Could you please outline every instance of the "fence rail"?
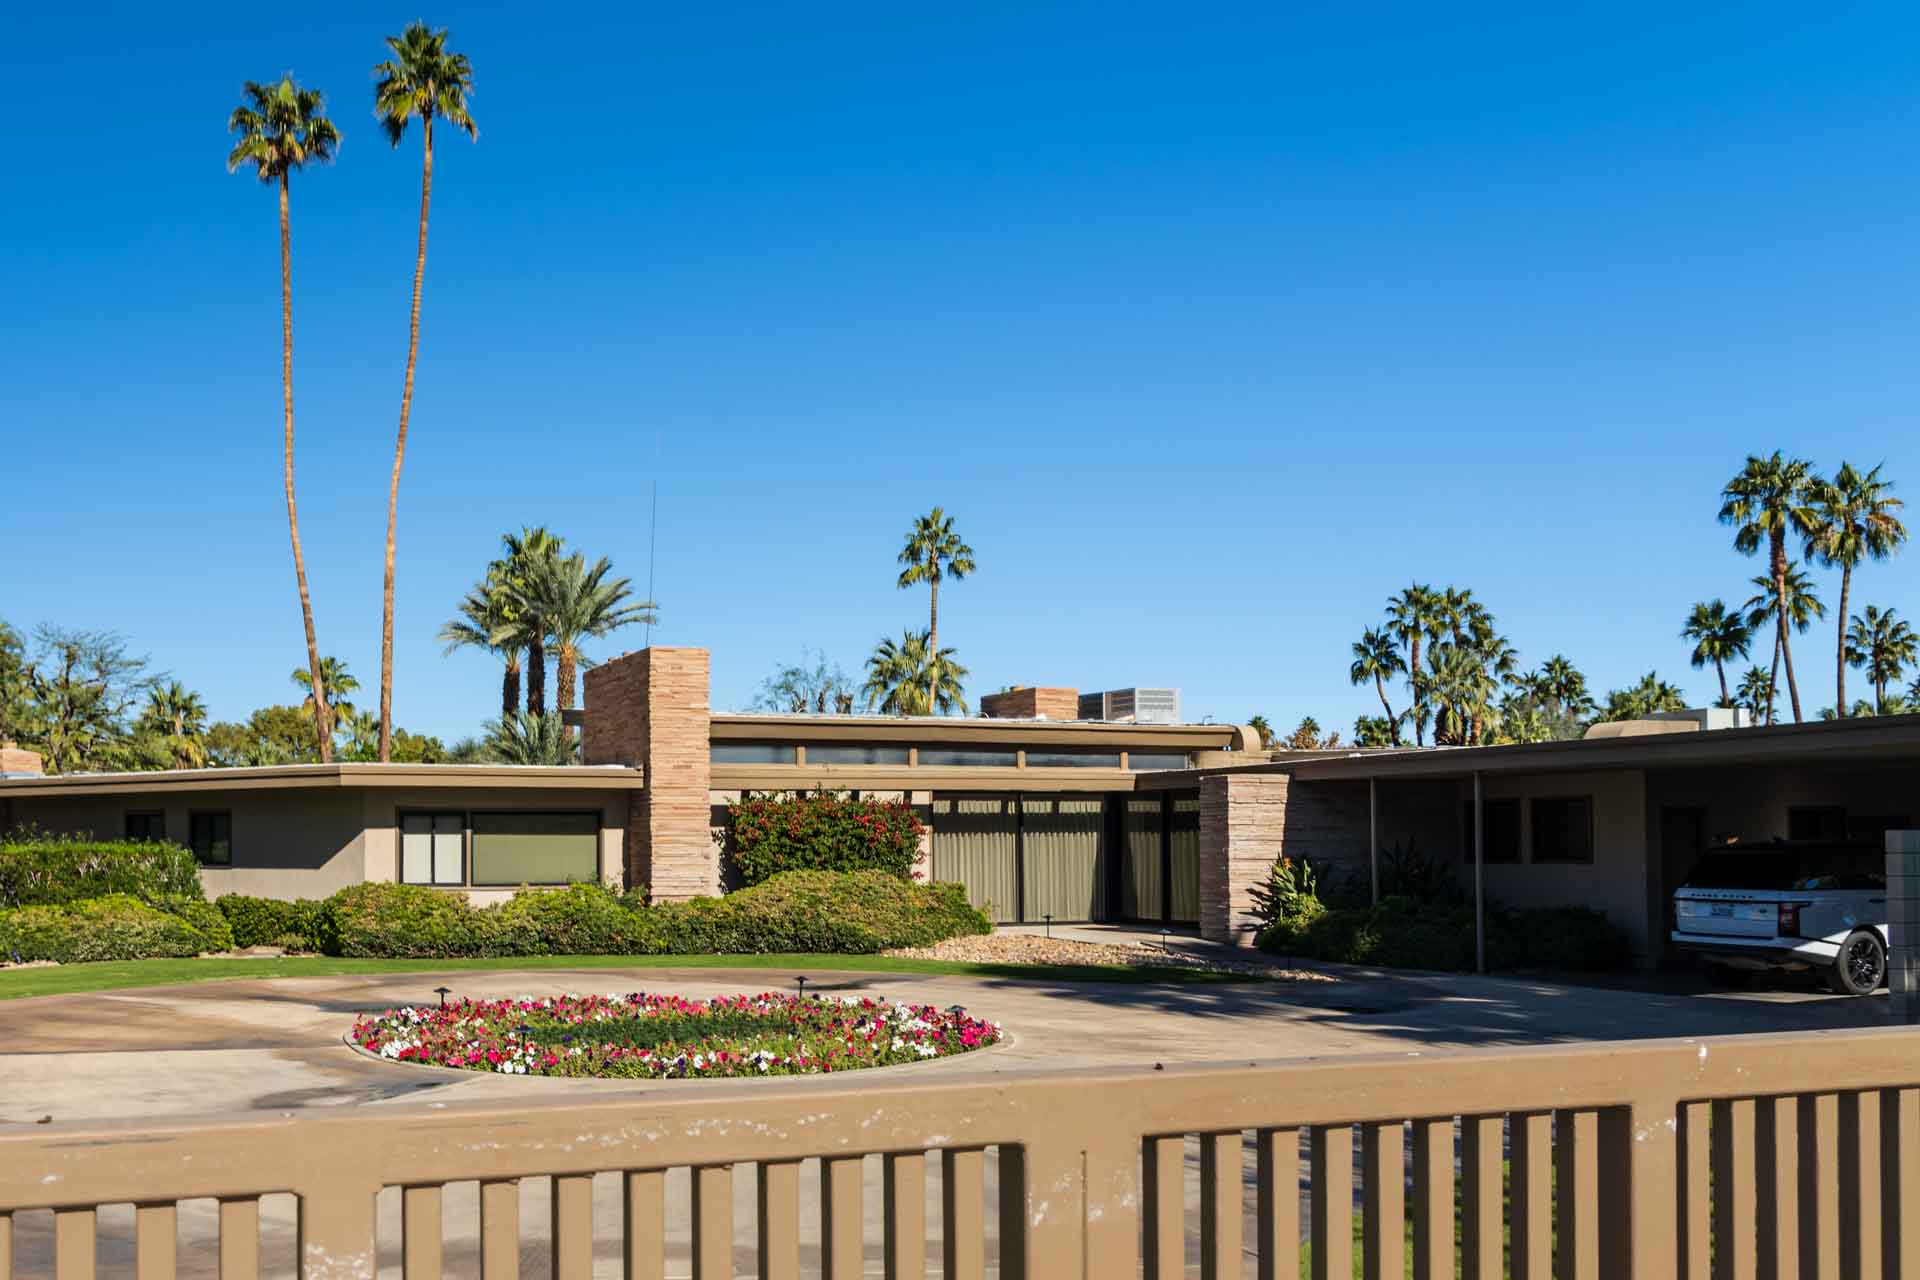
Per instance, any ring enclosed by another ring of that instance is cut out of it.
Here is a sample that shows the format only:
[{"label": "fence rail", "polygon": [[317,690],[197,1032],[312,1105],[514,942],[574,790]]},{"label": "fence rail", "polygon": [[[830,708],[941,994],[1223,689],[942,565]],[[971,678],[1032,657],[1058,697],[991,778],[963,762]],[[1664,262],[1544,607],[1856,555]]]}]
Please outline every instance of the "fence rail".
[{"label": "fence rail", "polygon": [[[1195,1258],[1203,1278],[1296,1276],[1309,1240],[1313,1280],[1399,1276],[1440,1277],[1678,1277],[1689,1280],[1798,1276],[1920,1280],[1920,1033],[1896,1029],[1307,1060],[1293,1063],[879,1079],[823,1078],[753,1087],[690,1082],[643,1099],[508,1107],[405,1105],[124,1127],[38,1129],[0,1137],[0,1278],[17,1273],[14,1251],[28,1219],[52,1211],[49,1252],[59,1280],[94,1276],[102,1210],[131,1215],[131,1256],[139,1280],[171,1280],[183,1202],[215,1200],[220,1280],[261,1275],[261,1198],[293,1197],[298,1274],[320,1280],[377,1275],[380,1195],[399,1199],[399,1254],[408,1280],[442,1275],[445,1188],[477,1185],[477,1265],[487,1280],[517,1276],[524,1249],[521,1179],[549,1178],[547,1234],[555,1280],[592,1276],[595,1238],[615,1237],[627,1277],[664,1277],[670,1248],[686,1251],[695,1277],[799,1277],[804,1261],[833,1279],[864,1275],[870,1259],[889,1277],[1179,1277]],[[862,1202],[871,1158],[880,1183],[879,1240],[868,1240]],[[595,1210],[595,1179],[618,1178],[618,1222]],[[735,1167],[753,1182],[747,1223],[736,1224]],[[684,1202],[669,1214],[668,1170],[687,1187]],[[804,1184],[818,1220],[801,1223]]]}]

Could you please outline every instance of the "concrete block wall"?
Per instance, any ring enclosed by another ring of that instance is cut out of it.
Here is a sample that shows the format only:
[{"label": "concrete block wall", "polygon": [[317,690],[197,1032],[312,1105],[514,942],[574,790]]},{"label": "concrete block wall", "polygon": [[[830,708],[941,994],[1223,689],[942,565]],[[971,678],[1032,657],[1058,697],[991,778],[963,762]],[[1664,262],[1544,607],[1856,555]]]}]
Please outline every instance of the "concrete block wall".
[{"label": "concrete block wall", "polygon": [[717,893],[720,888],[719,853],[711,832],[709,651],[699,648],[655,647],[622,656],[587,671],[585,681],[587,717],[583,730],[583,759],[586,763],[634,765],[645,770],[645,787],[630,803],[628,830],[628,879],[631,884],[649,886],[654,900],[670,901]]},{"label": "concrete block wall", "polygon": [[1920,830],[1888,830],[1885,839],[1888,920],[1890,941],[1888,982],[1895,1020],[1910,1023],[1920,1021]]}]

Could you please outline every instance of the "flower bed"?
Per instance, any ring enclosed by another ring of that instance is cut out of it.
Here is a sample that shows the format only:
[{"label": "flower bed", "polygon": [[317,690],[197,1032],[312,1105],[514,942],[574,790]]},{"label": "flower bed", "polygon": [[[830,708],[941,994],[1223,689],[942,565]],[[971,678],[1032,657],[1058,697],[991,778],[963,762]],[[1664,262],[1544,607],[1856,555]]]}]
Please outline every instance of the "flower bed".
[{"label": "flower bed", "polygon": [[441,1007],[403,1007],[358,1020],[350,1041],[362,1050],[393,1061],[508,1074],[628,1078],[702,1078],[812,1074],[894,1065],[952,1056],[989,1046],[1001,1038],[1000,1026],[958,1012],[872,999],[802,997],[777,993],[725,996],[704,1000],[638,993],[626,996],[579,996],[463,1001]]}]

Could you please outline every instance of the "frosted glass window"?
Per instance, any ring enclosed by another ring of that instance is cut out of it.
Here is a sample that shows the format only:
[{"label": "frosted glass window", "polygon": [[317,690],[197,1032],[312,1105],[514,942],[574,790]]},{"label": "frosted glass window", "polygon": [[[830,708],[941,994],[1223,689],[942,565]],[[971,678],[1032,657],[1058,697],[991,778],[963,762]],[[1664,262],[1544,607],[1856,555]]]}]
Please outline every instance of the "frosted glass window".
[{"label": "frosted glass window", "polygon": [[455,813],[432,814],[414,813],[401,816],[401,880],[406,883],[444,885],[464,884],[463,850],[464,834],[463,815]]},{"label": "frosted glass window", "polygon": [[489,886],[550,885],[599,880],[599,813],[588,812],[476,812],[471,815],[473,834],[473,884]]}]

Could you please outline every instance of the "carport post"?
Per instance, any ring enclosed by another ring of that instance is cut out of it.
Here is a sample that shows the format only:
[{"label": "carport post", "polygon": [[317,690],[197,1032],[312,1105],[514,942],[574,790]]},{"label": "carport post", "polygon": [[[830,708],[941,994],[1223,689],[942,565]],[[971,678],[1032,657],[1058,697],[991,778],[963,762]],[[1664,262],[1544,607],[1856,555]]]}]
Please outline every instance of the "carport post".
[{"label": "carport post", "polygon": [[1377,906],[1380,896],[1378,857],[1377,810],[1377,779],[1369,776],[1369,858],[1371,881],[1372,902]]},{"label": "carport post", "polygon": [[1486,970],[1484,927],[1484,896],[1483,873],[1484,849],[1484,794],[1482,773],[1476,771],[1473,776],[1474,792],[1474,895],[1476,958],[1476,972],[1484,974]]}]

